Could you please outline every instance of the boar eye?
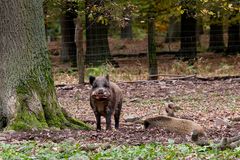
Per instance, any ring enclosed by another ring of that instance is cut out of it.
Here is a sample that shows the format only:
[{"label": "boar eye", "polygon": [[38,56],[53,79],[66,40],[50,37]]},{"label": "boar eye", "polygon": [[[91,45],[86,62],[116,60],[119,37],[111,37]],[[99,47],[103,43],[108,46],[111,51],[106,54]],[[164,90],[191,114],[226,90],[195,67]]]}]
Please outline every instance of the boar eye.
[{"label": "boar eye", "polygon": [[106,88],[109,88],[109,85],[108,84],[104,84],[105,89]]},{"label": "boar eye", "polygon": [[95,88],[97,88],[97,84],[95,82],[92,87]]}]

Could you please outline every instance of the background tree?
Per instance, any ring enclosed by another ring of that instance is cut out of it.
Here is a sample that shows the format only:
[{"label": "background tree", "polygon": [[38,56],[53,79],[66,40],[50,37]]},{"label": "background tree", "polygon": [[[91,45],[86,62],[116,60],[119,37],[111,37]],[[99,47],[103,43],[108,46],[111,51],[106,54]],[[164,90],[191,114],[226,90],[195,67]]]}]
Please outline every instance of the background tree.
[{"label": "background tree", "polygon": [[[221,16],[217,18],[213,16],[210,17],[212,18],[210,18],[212,22],[212,24],[210,24],[210,33],[209,38],[210,36],[209,42],[209,46],[208,50],[211,51],[218,53],[220,52],[224,52],[225,44],[224,46],[223,31],[223,27],[222,18]],[[216,16],[218,16],[217,14]]]},{"label": "background tree", "polygon": [[174,16],[172,17],[170,17],[169,20],[168,29],[166,38],[165,42],[167,43],[170,42],[174,42],[178,40],[179,40],[180,36],[180,27],[181,29],[180,25],[181,27],[180,23],[181,25],[179,18]]},{"label": "background tree", "polygon": [[155,33],[155,24],[154,17],[151,16],[151,14],[149,14],[148,27],[148,62],[149,74],[149,78],[147,79],[154,80],[158,79],[158,68],[157,59],[156,50]]},{"label": "background tree", "polygon": [[122,27],[121,28],[121,38],[124,39],[131,39],[133,38],[132,27],[132,22],[131,7],[129,4],[127,5],[123,8],[123,21],[124,23]]},{"label": "background tree", "polygon": [[225,0],[221,0],[221,1],[217,0],[207,1],[201,0],[202,2],[200,12],[200,16],[205,17],[210,17],[210,22],[206,21],[206,25],[210,23],[210,33],[209,50],[215,51],[216,52],[220,52],[224,51],[224,47],[225,49],[223,34],[224,34],[223,29],[223,25],[228,24],[229,24],[228,35],[229,41],[228,39],[228,44],[230,47],[227,48],[227,52],[230,53],[234,53],[237,49],[233,47],[232,49],[232,46],[236,46],[236,41],[238,44],[239,40],[237,34],[239,34],[239,29],[238,27],[233,25],[239,23],[240,18],[239,5],[239,1],[237,0],[230,0],[232,1]]},{"label": "background tree", "polygon": [[67,62],[70,60],[73,66],[75,67],[76,65],[76,46],[74,41],[75,31],[75,27],[74,18],[75,20],[77,16],[77,12],[78,6],[77,8],[77,3],[73,1],[64,0],[61,8],[62,11],[61,16],[61,41],[62,39],[61,46],[61,50],[60,57],[62,62]]},{"label": "background tree", "polygon": [[230,54],[235,54],[240,53],[240,24],[239,22],[235,22],[235,24],[231,24],[230,22],[228,29],[228,42],[227,53]]},{"label": "background tree", "polygon": [[64,128],[68,127],[75,128],[87,129],[88,126],[64,114],[58,103],[52,77],[50,64],[49,62],[45,36],[43,8],[42,9],[43,1],[41,0],[23,0],[19,1],[11,0],[6,1],[0,1],[0,15],[2,23],[0,25],[0,43],[1,47],[0,54],[1,55],[0,62],[0,125],[1,123],[0,129],[5,128],[17,130],[23,130],[35,128],[42,128],[51,127]]},{"label": "background tree", "polygon": [[91,1],[85,0],[86,14],[86,54],[85,63],[90,66],[96,66],[110,62],[114,66],[118,66],[118,65],[113,59],[110,53],[109,45],[108,40],[108,33],[110,16],[109,14],[110,12],[105,9],[104,6],[104,0],[89,0]]},{"label": "background tree", "polygon": [[240,2],[237,0],[231,0],[229,3],[229,9],[231,12],[229,17],[228,32],[228,44],[227,53],[230,54],[235,54],[240,53],[240,8]]},{"label": "background tree", "polygon": [[185,59],[192,59],[196,58],[197,54],[197,50],[196,33],[197,21],[195,17],[196,11],[196,3],[193,1],[186,0],[182,2],[183,14],[181,14],[181,47],[179,53],[178,58]]}]

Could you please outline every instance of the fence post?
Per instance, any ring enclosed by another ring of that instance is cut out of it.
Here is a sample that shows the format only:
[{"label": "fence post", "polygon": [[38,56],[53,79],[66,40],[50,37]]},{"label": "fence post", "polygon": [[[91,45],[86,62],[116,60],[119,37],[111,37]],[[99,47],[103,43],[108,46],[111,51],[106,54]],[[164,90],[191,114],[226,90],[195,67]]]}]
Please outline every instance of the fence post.
[{"label": "fence post", "polygon": [[148,68],[149,75],[148,79],[150,80],[154,80],[158,79],[158,70],[157,59],[156,52],[155,35],[155,29],[154,18],[149,18],[148,21],[148,66],[149,70]]},{"label": "fence post", "polygon": [[83,29],[80,16],[79,15],[76,19],[75,36],[75,41],[77,49],[77,66],[78,70],[79,84],[84,84],[84,80],[85,64],[84,66],[85,61],[85,57],[83,47]]}]

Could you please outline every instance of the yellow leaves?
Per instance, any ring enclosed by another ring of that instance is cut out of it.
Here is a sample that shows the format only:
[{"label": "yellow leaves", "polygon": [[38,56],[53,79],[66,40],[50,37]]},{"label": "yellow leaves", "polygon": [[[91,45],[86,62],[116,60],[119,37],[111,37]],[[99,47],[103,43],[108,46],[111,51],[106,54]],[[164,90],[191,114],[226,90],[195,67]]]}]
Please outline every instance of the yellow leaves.
[{"label": "yellow leaves", "polygon": [[206,9],[204,9],[200,11],[204,14],[207,14],[209,11]]},{"label": "yellow leaves", "polygon": [[104,20],[102,19],[104,19],[102,15],[100,15],[97,20],[97,22],[102,22],[102,24],[104,24]]},{"label": "yellow leaves", "polygon": [[233,8],[233,4],[228,4],[228,8]]},{"label": "yellow leaves", "polygon": [[107,25],[108,23],[108,19],[105,17],[101,15],[97,18],[97,22],[101,22],[99,23]]},{"label": "yellow leaves", "polygon": [[167,24],[160,23],[159,21],[155,23],[156,29],[156,30],[160,32],[167,31],[168,27]]},{"label": "yellow leaves", "polygon": [[201,13],[204,15],[212,15],[216,14],[212,11],[207,9],[203,9],[202,11],[201,9]]},{"label": "yellow leaves", "polygon": [[90,13],[89,12],[88,17],[90,21],[94,20],[94,17],[92,13]]},{"label": "yellow leaves", "polygon": [[97,23],[101,22],[99,23],[107,25],[109,21],[108,18],[109,17],[104,16],[105,11],[106,12],[104,8],[104,7],[96,5],[93,5],[90,9],[89,7],[89,12],[88,17],[90,21],[96,21]]}]

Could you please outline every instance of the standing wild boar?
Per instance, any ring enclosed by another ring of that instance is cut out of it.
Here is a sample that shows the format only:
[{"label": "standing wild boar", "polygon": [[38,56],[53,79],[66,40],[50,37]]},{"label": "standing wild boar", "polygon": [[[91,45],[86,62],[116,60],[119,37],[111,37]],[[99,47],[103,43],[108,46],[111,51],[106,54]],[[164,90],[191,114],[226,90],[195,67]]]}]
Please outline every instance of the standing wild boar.
[{"label": "standing wild boar", "polygon": [[114,83],[109,81],[109,76],[107,75],[108,76],[103,76],[95,77],[91,76],[89,77],[89,81],[92,86],[91,92],[90,95],[90,104],[94,112],[96,118],[97,124],[97,130],[101,130],[101,116],[104,116],[106,119],[106,129],[109,130],[111,129],[111,119],[112,115],[114,115],[115,123],[115,128],[118,129],[119,127],[119,122],[122,105],[122,96],[121,89]]}]

